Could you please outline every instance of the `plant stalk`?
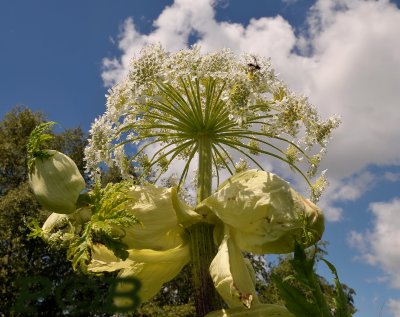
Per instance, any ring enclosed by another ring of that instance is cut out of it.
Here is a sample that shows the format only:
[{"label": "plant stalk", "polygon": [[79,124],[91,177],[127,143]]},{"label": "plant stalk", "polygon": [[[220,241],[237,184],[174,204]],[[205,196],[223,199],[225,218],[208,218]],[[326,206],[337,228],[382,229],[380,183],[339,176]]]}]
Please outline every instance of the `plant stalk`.
[{"label": "plant stalk", "polygon": [[[221,308],[220,298],[213,284],[209,271],[209,266],[217,251],[216,247],[213,240],[213,230],[214,226],[206,223],[200,223],[192,226],[189,230],[190,236],[192,264],[192,276],[194,285],[196,314],[197,317],[203,317],[210,312]],[[212,186],[212,156],[210,139],[205,134],[198,137],[198,156],[199,154],[198,177],[197,204],[207,197],[211,194]]]}]

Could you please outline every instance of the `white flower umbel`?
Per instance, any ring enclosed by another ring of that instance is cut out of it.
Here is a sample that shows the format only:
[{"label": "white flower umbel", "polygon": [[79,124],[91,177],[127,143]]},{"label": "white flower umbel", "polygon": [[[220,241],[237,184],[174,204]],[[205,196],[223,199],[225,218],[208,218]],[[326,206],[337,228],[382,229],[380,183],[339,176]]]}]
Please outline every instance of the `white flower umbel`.
[{"label": "white flower umbel", "polygon": [[[185,181],[191,162],[204,147],[208,147],[212,168],[219,181],[219,169],[224,168],[234,175],[236,166],[232,159],[232,154],[240,155],[255,167],[263,169],[255,157],[260,154],[269,155],[287,163],[304,177],[311,186],[309,180],[298,166],[299,161],[309,165],[309,177],[314,175],[332,130],[338,125],[338,119],[334,117],[324,121],[320,119],[315,109],[304,96],[300,96],[289,90],[285,84],[276,77],[268,59],[251,55],[236,56],[228,49],[202,55],[198,46],[175,53],[168,53],[159,45],[152,45],[144,48],[140,54],[132,60],[128,76],[108,92],[106,112],[92,124],[90,143],[86,149],[86,162],[89,170],[95,171],[101,163],[116,164],[124,177],[130,177],[127,172],[129,165],[135,166],[140,173],[140,179],[152,172],[156,179],[168,170],[168,166],[177,159],[185,159],[178,185]],[[158,149],[149,156],[147,150],[155,145]],[[319,195],[319,190],[311,192]]]}]

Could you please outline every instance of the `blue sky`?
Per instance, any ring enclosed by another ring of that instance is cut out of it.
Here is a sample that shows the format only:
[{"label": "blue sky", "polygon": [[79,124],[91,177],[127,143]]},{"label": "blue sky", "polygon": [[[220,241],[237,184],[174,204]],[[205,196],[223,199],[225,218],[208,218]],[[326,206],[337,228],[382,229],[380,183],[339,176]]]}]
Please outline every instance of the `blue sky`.
[{"label": "blue sky", "polygon": [[[236,52],[252,52],[271,57],[273,66],[284,80],[296,91],[306,94],[325,117],[336,113],[342,116],[343,123],[331,142],[323,168],[328,168],[331,185],[321,202],[328,221],[324,238],[330,242],[328,259],[336,265],[342,281],[356,290],[357,317],[400,316],[400,176],[400,113],[398,104],[400,75],[400,18],[399,1],[325,0],[222,1],[200,0],[193,3],[186,0],[164,1],[91,0],[83,1],[26,1],[0,1],[0,118],[18,103],[44,112],[50,120],[56,121],[64,128],[80,126],[88,131],[93,120],[105,111],[106,86],[121,79],[127,68],[130,56],[147,43],[160,42],[170,50],[178,50],[197,41],[207,51],[229,47]],[[320,272],[330,278],[329,274],[321,265]]]}]

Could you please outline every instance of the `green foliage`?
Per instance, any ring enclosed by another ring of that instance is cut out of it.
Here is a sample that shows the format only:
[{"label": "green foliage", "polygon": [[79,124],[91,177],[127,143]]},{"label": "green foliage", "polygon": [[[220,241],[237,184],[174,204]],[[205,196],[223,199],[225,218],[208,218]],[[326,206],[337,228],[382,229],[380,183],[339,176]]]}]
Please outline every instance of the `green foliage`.
[{"label": "green foliage", "polygon": [[333,307],[329,305],[330,298],[325,297],[321,286],[321,282],[314,270],[315,262],[316,258],[315,253],[311,256],[307,256],[305,250],[298,244],[295,245],[294,259],[289,260],[293,273],[285,278],[276,274],[272,274],[271,278],[278,289],[280,295],[289,311],[297,317],[308,317],[312,316],[319,317],[332,317],[332,312],[334,312],[334,316],[346,317],[350,317],[353,309],[349,302],[349,296],[345,294],[344,289],[338,278],[336,270],[333,265],[326,260],[322,259],[328,266],[335,276],[335,284],[336,288],[333,300],[334,304]]},{"label": "green foliage", "polygon": [[2,196],[9,190],[17,187],[22,183],[27,180],[27,160],[26,149],[30,133],[39,123],[43,121],[43,115],[40,113],[33,113],[28,108],[16,107],[4,116],[4,117],[0,123],[0,196]]},{"label": "green foliage", "polygon": [[103,244],[109,248],[118,257],[124,260],[128,257],[127,246],[120,241],[125,234],[123,229],[139,223],[136,217],[125,209],[126,203],[132,199],[126,194],[132,184],[131,182],[121,182],[116,184],[111,183],[102,188],[99,184],[95,184],[94,190],[87,194],[87,198],[88,206],[91,210],[92,214],[91,218],[84,226],[83,232],[77,235],[68,248],[67,255],[75,271],[79,266],[82,271],[88,273],[87,268],[91,258],[90,249],[92,244],[98,242]]},{"label": "green foliage", "polygon": [[87,266],[89,263],[91,258],[90,253],[90,243],[91,238],[89,233],[88,226],[87,226],[82,235],[73,240],[70,244],[67,251],[67,257],[69,261],[71,261],[73,269],[76,270],[79,268],[86,274],[88,274]]},{"label": "green foliage", "polygon": [[51,128],[51,126],[55,124],[55,122],[46,122],[40,124],[31,132],[27,146],[28,158],[28,171],[31,172],[34,166],[35,158],[43,159],[51,157],[51,154],[41,149],[42,145],[53,138],[52,134],[44,133]]},{"label": "green foliage", "polygon": [[40,226],[36,218],[32,218],[26,225],[29,229],[30,231],[28,235],[27,234],[28,239],[32,239],[41,238],[43,237],[43,231]]},{"label": "green foliage", "polygon": [[334,275],[334,280],[337,292],[336,297],[335,295],[334,300],[336,308],[335,312],[335,316],[342,317],[351,317],[350,308],[348,304],[348,296],[346,295],[341,283],[340,282],[336,268],[330,262],[325,259],[321,260],[326,263],[329,268]]}]

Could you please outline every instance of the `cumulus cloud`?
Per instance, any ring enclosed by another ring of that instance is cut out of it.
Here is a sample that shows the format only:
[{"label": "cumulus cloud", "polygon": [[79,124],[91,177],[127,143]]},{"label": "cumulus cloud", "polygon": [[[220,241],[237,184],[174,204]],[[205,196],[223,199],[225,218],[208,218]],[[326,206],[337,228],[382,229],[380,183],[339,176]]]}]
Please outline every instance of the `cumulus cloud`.
[{"label": "cumulus cloud", "polygon": [[350,233],[348,239],[349,245],[358,249],[360,254],[357,259],[363,260],[372,265],[379,265],[389,277],[391,285],[396,288],[400,288],[400,219],[399,215],[400,209],[400,197],[389,202],[377,202],[370,204],[370,209],[374,217],[372,229],[363,233],[354,231]]},{"label": "cumulus cloud", "polygon": [[388,303],[389,308],[391,312],[392,312],[394,317],[400,317],[400,300],[398,299],[390,299]]},{"label": "cumulus cloud", "polygon": [[[319,30],[312,41],[317,67],[313,70],[310,91],[311,98],[325,112],[339,112],[343,119],[343,123],[330,147],[330,153],[325,162],[337,177],[347,177],[371,164],[400,164],[400,145],[397,139],[400,129],[398,122],[400,115],[398,108],[399,92],[397,86],[400,79],[400,44],[396,30],[400,25],[400,11],[386,1],[353,1],[319,1],[316,7],[322,7],[313,15],[318,15],[322,21],[319,27],[313,26],[313,30]],[[346,3],[349,8],[338,11],[321,5],[328,3]]]},{"label": "cumulus cloud", "polygon": [[386,172],[384,174],[384,178],[389,181],[392,182],[396,182],[400,180],[400,173]]},{"label": "cumulus cloud", "polygon": [[281,16],[251,19],[247,25],[215,20],[215,1],[211,0],[175,0],[173,4],[166,7],[154,22],[154,30],[148,34],[138,32],[132,19],[126,20],[120,35],[119,44],[122,54],[120,58],[104,59],[103,80],[107,86],[119,80],[125,75],[131,57],[139,52],[145,44],[159,42],[169,50],[176,51],[188,46],[190,36],[195,34],[204,52],[228,47],[237,53],[245,51],[271,57],[273,65],[282,78],[295,90],[308,96],[317,107],[324,118],[336,113],[341,115],[343,123],[335,134],[322,168],[328,168],[331,186],[321,202],[327,211],[327,219],[334,221],[341,220],[343,211],[335,203],[357,199],[374,185],[374,181],[383,177],[365,171],[369,165],[400,165],[400,144],[397,139],[400,134],[400,113],[398,109],[400,73],[400,43],[397,38],[400,25],[400,10],[387,0],[370,1],[356,0],[318,0],[309,12],[307,35],[296,36],[293,26]]},{"label": "cumulus cloud", "polygon": [[334,222],[342,220],[343,216],[343,210],[341,207],[337,207],[335,204],[339,202],[350,202],[355,201],[367,192],[373,189],[379,184],[380,179],[381,178],[368,171],[362,171],[354,174],[350,177],[340,179],[333,174],[330,169],[329,178],[329,186],[323,196],[319,204],[324,211],[327,220]]}]

